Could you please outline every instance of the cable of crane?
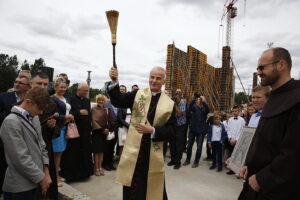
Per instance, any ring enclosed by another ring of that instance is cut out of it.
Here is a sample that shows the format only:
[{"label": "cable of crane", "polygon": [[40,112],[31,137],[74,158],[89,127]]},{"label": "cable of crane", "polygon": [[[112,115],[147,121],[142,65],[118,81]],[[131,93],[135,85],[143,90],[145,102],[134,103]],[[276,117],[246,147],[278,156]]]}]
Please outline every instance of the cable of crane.
[{"label": "cable of crane", "polygon": [[[239,80],[245,94],[247,94],[242,82],[239,75],[234,63],[232,59],[230,57],[230,60],[234,68]],[[249,99],[247,95],[247,99],[249,103]]]}]

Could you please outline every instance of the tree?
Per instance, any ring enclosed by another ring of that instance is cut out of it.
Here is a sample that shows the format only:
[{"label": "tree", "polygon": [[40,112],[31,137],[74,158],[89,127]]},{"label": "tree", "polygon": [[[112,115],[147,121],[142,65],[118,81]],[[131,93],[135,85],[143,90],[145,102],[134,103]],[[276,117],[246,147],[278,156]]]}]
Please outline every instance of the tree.
[{"label": "tree", "polygon": [[249,102],[249,96],[243,92],[238,92],[240,93],[235,93],[235,104],[237,105],[241,105],[246,103]]},{"label": "tree", "polygon": [[0,75],[1,73],[0,80],[0,92],[6,92],[8,89],[13,87],[14,80],[16,79],[18,72],[18,64],[17,56],[15,55],[11,57],[8,55],[4,54],[0,54]]},{"label": "tree", "polygon": [[95,101],[95,97],[102,92],[98,89],[96,89],[90,88],[89,95],[91,101]]},{"label": "tree", "polygon": [[34,64],[30,65],[30,70],[31,74],[35,74],[41,70],[41,68],[46,66],[43,58],[38,58],[40,59],[36,59],[34,62]]},{"label": "tree", "polygon": [[72,94],[76,94],[78,86],[78,83],[74,83],[73,85],[68,88],[69,92]]},{"label": "tree", "polygon": [[30,70],[30,66],[28,62],[26,61],[28,60],[24,60],[24,61],[21,66],[21,70]]}]

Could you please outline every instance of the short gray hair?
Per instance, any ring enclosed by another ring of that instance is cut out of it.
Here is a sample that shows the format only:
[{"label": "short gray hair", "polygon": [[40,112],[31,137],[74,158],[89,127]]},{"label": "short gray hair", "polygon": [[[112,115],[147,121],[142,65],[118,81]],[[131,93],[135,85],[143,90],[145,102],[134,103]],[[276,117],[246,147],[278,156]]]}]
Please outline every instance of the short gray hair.
[{"label": "short gray hair", "polygon": [[157,70],[162,71],[164,75],[163,79],[166,80],[166,75],[167,77],[166,71],[163,67],[157,66],[156,66],[152,68],[150,72],[150,73],[155,70]]}]

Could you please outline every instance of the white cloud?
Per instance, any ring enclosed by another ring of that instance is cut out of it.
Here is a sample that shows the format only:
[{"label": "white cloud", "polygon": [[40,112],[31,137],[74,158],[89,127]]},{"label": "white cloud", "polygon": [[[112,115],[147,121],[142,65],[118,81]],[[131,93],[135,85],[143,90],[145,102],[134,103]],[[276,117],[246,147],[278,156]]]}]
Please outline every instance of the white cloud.
[{"label": "white cloud", "polygon": [[[28,0],[24,1],[10,0],[1,0],[0,5],[0,22],[1,32],[0,47],[2,52],[11,55],[17,55],[20,61],[26,59],[31,62],[40,57],[44,58],[47,65],[55,68],[55,74],[63,72],[68,73],[72,83],[85,81],[87,77],[87,71],[92,70],[92,87],[101,88],[108,79],[108,71],[112,63],[112,50],[110,33],[105,14],[105,10],[117,9],[120,13],[117,36],[118,42],[116,48],[116,58],[120,73],[120,81],[129,87],[134,83],[146,88],[148,82],[148,73],[152,67],[157,65],[166,66],[167,46],[174,41],[177,47],[186,51],[187,45],[191,45],[208,55],[208,63],[220,67],[221,62],[218,56],[218,32],[225,1],[189,0],[159,0],[147,1],[133,0],[97,1],[67,0],[63,1],[57,0],[48,1]],[[238,15],[235,19],[232,36],[233,44],[233,59],[246,88],[252,84],[252,74],[256,67],[257,60],[261,52],[267,48],[267,42],[274,42],[274,46],[283,46],[290,50],[293,60],[292,75],[298,79],[300,61],[299,36],[300,29],[298,23],[300,2],[291,0],[285,1],[276,0],[272,1],[263,1],[257,0],[247,1],[246,14],[244,18],[244,1],[239,0],[236,5],[238,9]],[[236,79],[236,88],[240,91],[241,86]]]}]

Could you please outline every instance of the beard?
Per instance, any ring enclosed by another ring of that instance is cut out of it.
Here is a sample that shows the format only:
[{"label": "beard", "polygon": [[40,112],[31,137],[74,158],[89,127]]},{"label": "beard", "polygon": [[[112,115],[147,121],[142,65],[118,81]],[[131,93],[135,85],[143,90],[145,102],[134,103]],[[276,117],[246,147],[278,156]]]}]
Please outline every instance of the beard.
[{"label": "beard", "polygon": [[274,68],[271,73],[270,75],[264,75],[264,74],[260,76],[261,78],[261,86],[271,86],[275,84],[278,80],[280,75],[277,69],[275,68]]}]

